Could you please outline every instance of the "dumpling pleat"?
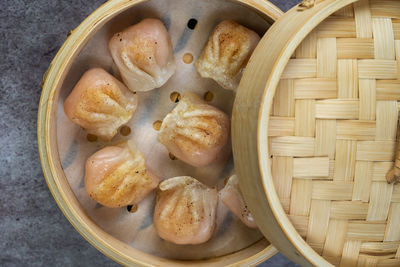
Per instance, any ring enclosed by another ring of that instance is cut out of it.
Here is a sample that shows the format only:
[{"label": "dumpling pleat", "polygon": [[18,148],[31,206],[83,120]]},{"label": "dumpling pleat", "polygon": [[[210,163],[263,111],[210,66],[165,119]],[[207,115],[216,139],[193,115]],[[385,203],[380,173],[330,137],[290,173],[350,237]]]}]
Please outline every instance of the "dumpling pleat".
[{"label": "dumpling pleat", "polygon": [[89,158],[86,164],[85,185],[87,191],[92,198],[102,204],[108,207],[119,207],[138,203],[151,191],[158,186],[158,178],[149,175],[145,165],[144,156],[137,150],[131,150],[134,148],[123,144],[122,147],[107,147],[97,152]]},{"label": "dumpling pleat", "polygon": [[64,110],[67,116],[75,123],[82,127],[89,133],[96,135],[103,140],[108,141],[113,138],[120,126],[129,121],[133,114],[137,106],[137,96],[133,94],[120,82],[104,70],[99,68],[87,70],[83,75],[67,98],[64,103]]},{"label": "dumpling pleat", "polygon": [[196,167],[200,167],[208,165],[217,158],[218,154],[227,142],[230,130],[229,123],[229,118],[226,114],[214,107],[207,104],[194,94],[190,93],[185,93],[179,103],[164,119],[161,126],[158,137],[159,142],[165,145],[169,151],[181,160]]},{"label": "dumpling pleat", "polygon": [[[161,184],[157,194],[157,198],[154,216],[155,227],[161,238],[179,244],[198,244],[207,241],[213,233],[215,226],[215,219],[217,204],[217,194],[215,189],[210,189],[193,178],[184,176],[186,177],[177,177],[166,180]],[[170,188],[165,191],[165,184]]]}]

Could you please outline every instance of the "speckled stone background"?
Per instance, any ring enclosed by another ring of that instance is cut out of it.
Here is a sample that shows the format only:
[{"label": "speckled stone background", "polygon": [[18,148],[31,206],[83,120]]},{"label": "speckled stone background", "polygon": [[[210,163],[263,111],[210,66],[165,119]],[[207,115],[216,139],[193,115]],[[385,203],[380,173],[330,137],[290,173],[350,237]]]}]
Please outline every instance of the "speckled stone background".
[{"label": "speckled stone background", "polygon": [[[36,127],[38,105],[41,91],[40,86],[43,74],[66,38],[68,31],[78,26],[81,21],[105,1],[95,0],[1,0],[0,19],[0,184],[0,266],[119,266],[91,246],[69,223],[57,206],[48,189],[42,173],[37,148]],[[264,267],[271,266],[297,266],[278,253],[268,261],[260,265]],[[298,2],[298,0],[270,0],[285,11]]]}]

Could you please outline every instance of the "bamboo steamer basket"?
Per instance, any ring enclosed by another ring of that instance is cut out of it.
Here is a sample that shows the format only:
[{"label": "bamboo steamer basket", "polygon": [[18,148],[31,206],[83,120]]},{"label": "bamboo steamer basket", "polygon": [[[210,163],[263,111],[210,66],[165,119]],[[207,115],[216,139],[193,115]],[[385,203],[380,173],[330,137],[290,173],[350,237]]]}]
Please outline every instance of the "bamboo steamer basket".
[{"label": "bamboo steamer basket", "polygon": [[[185,266],[189,264],[195,266],[246,266],[255,265],[264,261],[278,252],[267,239],[263,239],[244,249],[228,255],[203,260],[183,261],[166,259],[142,252],[119,240],[106,232],[93,221],[84,210],[71,189],[60,163],[56,133],[56,127],[58,100],[62,84],[66,77],[74,61],[90,39],[97,32],[109,21],[116,16],[145,1],[146,0],[112,0],[104,4],[94,12],[74,30],[70,34],[68,38],[52,62],[44,77],[42,85],[43,89],[38,114],[38,134],[39,152],[43,170],[48,186],[61,210],[70,222],[83,237],[100,251],[120,264],[131,266]],[[283,14],[280,10],[268,1],[260,0],[238,0],[233,1],[260,14],[271,23],[278,19]]]},{"label": "bamboo steamer basket", "polygon": [[389,183],[386,176],[390,170],[398,175],[399,161],[395,163],[396,139],[400,102],[400,0],[326,0],[315,3],[306,0],[303,5],[293,8],[274,24],[258,45],[247,67],[239,87],[233,114],[233,144],[235,164],[240,179],[240,185],[251,210],[263,233],[284,255],[303,266],[400,266],[400,184],[391,183],[397,178],[389,175]]}]

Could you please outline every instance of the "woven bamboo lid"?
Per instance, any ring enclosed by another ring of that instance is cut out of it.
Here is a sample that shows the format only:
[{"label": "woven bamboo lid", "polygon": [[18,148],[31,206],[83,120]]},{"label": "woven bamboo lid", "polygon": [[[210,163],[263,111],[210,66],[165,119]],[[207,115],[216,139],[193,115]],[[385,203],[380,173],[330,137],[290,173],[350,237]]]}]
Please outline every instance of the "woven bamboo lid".
[{"label": "woven bamboo lid", "polygon": [[295,7],[279,20],[261,41],[247,68],[239,89],[234,112],[233,139],[235,165],[241,179],[241,186],[251,210],[266,237],[284,254],[301,265],[325,266],[331,264],[338,266],[400,266],[400,184],[387,183],[386,175],[393,167],[395,159],[400,93],[400,0],[361,0],[357,2],[342,0],[324,0],[312,7],[312,1],[307,1],[310,9]]}]

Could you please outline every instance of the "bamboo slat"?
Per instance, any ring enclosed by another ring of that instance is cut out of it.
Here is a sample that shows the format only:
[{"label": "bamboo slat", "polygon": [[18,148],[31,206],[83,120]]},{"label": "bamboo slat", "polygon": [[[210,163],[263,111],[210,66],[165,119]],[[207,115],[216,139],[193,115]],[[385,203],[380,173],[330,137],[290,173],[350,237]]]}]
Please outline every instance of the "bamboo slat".
[{"label": "bamboo slat", "polygon": [[324,247],[322,255],[326,257],[338,258],[340,262],[340,257],[342,253],[346,237],[348,220],[330,219],[332,220],[329,220],[328,230],[326,236]]},{"label": "bamboo slat", "polygon": [[360,120],[370,120],[375,121],[376,117],[376,80],[374,79],[360,79],[359,82],[359,116]]},{"label": "bamboo slat", "polygon": [[400,20],[396,19],[392,19],[392,23],[394,35],[395,40],[400,40]]},{"label": "bamboo slat", "polygon": [[271,146],[271,155],[282,156],[305,157],[313,156],[314,150],[315,139],[310,137],[287,136],[288,137],[275,137],[271,138],[272,143]]},{"label": "bamboo slat", "polygon": [[[290,202],[290,197],[292,185],[293,169],[293,157],[274,157],[272,161],[272,168],[274,183],[279,197],[281,202],[288,203]],[[285,205],[285,211],[289,212],[289,205]],[[285,170],[284,172],[281,170]]]},{"label": "bamboo slat", "polygon": [[349,182],[324,181],[313,181],[312,195],[312,199],[323,200],[352,200],[353,183]]},{"label": "bamboo slat", "polygon": [[[400,203],[396,203],[392,202],[391,205],[388,217],[388,222],[386,228],[385,234],[384,241],[398,241],[395,243],[399,248],[400,234],[400,219],[398,215],[400,212]],[[396,252],[395,248],[394,250],[390,252]]]},{"label": "bamboo slat", "polygon": [[287,67],[282,75],[282,79],[286,79],[305,78],[315,78],[317,74],[317,60],[315,59],[291,59],[289,62],[288,67]]},{"label": "bamboo slat", "polygon": [[294,82],[294,97],[297,101],[297,99],[332,99],[337,98],[338,91],[337,88],[337,79],[315,78],[311,78],[309,79],[296,79]]},{"label": "bamboo slat", "polygon": [[348,38],[336,38],[337,46],[337,55],[338,59],[373,59],[375,51],[374,48],[374,39]]},{"label": "bamboo slat", "polygon": [[311,247],[319,253],[322,253],[324,243],[326,235],[328,229],[330,208],[331,202],[328,200],[314,200],[311,204],[310,214],[308,227],[307,236],[306,240]]},{"label": "bamboo slat", "polygon": [[293,161],[293,177],[298,178],[328,178],[329,176],[329,158],[327,157],[314,157],[312,158],[294,158]]},{"label": "bamboo slat", "polygon": [[362,241],[383,241],[386,224],[382,222],[380,223],[376,223],[361,221],[350,221],[348,225],[347,237],[351,239],[354,239]]},{"label": "bamboo slat", "polygon": [[[336,131],[337,135],[337,139],[361,140],[367,141],[370,140],[375,140],[376,137],[377,125],[375,121],[348,120],[338,120],[337,123],[337,129]],[[396,106],[396,112],[397,110],[397,104]],[[386,140],[385,138],[381,140]]]},{"label": "bamboo slat", "polygon": [[374,161],[393,161],[395,154],[395,147],[396,143],[392,141],[361,141],[357,143],[357,151],[356,158],[357,160]]},{"label": "bamboo slat", "polygon": [[351,99],[358,99],[358,85],[359,81],[358,76],[358,69],[357,60],[351,59],[343,59],[338,61],[338,67],[337,65],[338,71],[337,75],[338,85],[338,99],[344,99],[348,98]]},{"label": "bamboo slat", "polygon": [[317,156],[327,156],[331,159],[335,158],[336,131],[337,127],[336,126],[336,120],[323,120],[317,119],[316,122],[315,144],[315,148],[314,155]]},{"label": "bamboo slat", "polygon": [[400,244],[400,242],[364,242],[366,243],[362,243],[360,250],[361,253],[381,254],[396,253],[398,248]]},{"label": "bamboo slat", "polygon": [[354,177],[355,171],[355,166],[357,147],[357,142],[352,140],[339,140],[339,138],[336,142],[336,156],[335,163],[334,180],[339,181],[352,181]]},{"label": "bamboo slat", "polygon": [[314,31],[310,33],[297,48],[296,51],[296,58],[316,58],[317,48],[317,35],[316,31]]},{"label": "bamboo slat", "polygon": [[372,184],[372,175],[371,171],[373,168],[373,164],[372,162],[364,161],[358,161],[356,162],[355,173],[354,186],[353,191],[352,200],[359,200],[364,202],[368,202],[369,201],[371,182]]},{"label": "bamboo slat", "polygon": [[374,40],[375,55],[375,59],[380,59],[395,60],[394,37],[392,22],[391,18],[373,18],[372,24],[373,28]]},{"label": "bamboo slat", "polygon": [[377,101],[376,104],[376,140],[384,140],[395,141],[396,139],[397,126],[398,118],[397,120],[398,112],[398,108],[397,101]]},{"label": "bamboo slat", "polygon": [[268,130],[268,135],[271,136],[287,136],[294,135],[294,118],[290,117],[271,117],[270,120],[270,126]]},{"label": "bamboo slat", "polygon": [[317,77],[324,78],[335,78],[337,74],[337,59],[336,38],[321,38],[317,40]]},{"label": "bamboo slat", "polygon": [[294,104],[294,95],[293,80],[287,79],[280,81],[277,92],[275,96],[275,100],[273,108],[273,114],[277,116],[286,117],[294,117],[294,111],[295,113]]},{"label": "bamboo slat", "polygon": [[375,257],[370,257],[366,255],[360,254],[359,257],[357,265],[357,267],[368,266],[374,267],[378,265],[378,259]]},{"label": "bamboo slat", "polygon": [[373,17],[381,17],[396,18],[400,18],[400,5],[399,1],[395,0],[381,0],[377,1],[371,1],[371,13]]},{"label": "bamboo slat", "polygon": [[337,11],[333,14],[334,16],[345,17],[354,17],[354,10],[352,5],[348,5],[350,6],[347,6]]},{"label": "bamboo slat", "polygon": [[330,159],[329,173],[329,177],[332,181],[334,177],[335,164],[335,160],[334,159]]},{"label": "bamboo slat", "polygon": [[400,101],[400,80],[377,80],[376,83],[376,99],[379,100],[393,100]]},{"label": "bamboo slat", "polygon": [[316,101],[316,118],[327,119],[359,119],[359,101],[353,100],[342,100],[336,99],[334,100],[320,100]]},{"label": "bamboo slat", "polygon": [[361,0],[353,4],[354,6],[354,16],[356,24],[356,28],[357,38],[372,38],[372,24],[370,7],[369,0]]},{"label": "bamboo slat", "polygon": [[330,217],[333,219],[350,220],[364,220],[367,218],[368,208],[368,203],[366,203],[358,201],[334,201],[331,205]]},{"label": "bamboo slat", "polygon": [[386,182],[373,182],[371,186],[371,191],[370,195],[369,208],[367,217],[367,221],[385,221],[387,218],[390,205],[392,196],[393,185]]},{"label": "bamboo slat", "polygon": [[292,186],[291,196],[290,213],[291,215],[308,216],[310,211],[311,201],[311,194],[313,189],[313,185],[312,180],[298,179],[293,179]]},{"label": "bamboo slat", "polygon": [[364,59],[366,60],[359,60],[358,63],[359,78],[364,79],[396,79],[397,77],[397,65],[395,60],[374,59],[372,60]]},{"label": "bamboo slat", "polygon": [[357,240],[347,240],[344,245],[342,257],[340,264],[341,267],[353,266],[357,266],[358,258],[361,246],[361,241]]},{"label": "bamboo slat", "polygon": [[330,17],[320,24],[317,28],[317,36],[320,38],[332,38],[345,37],[349,38],[356,37],[356,24],[353,18]]},{"label": "bamboo slat", "polygon": [[315,100],[297,100],[295,106],[295,135],[298,136],[312,137],[315,136]]}]

